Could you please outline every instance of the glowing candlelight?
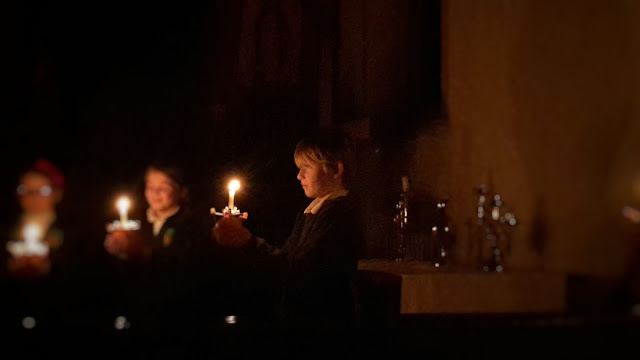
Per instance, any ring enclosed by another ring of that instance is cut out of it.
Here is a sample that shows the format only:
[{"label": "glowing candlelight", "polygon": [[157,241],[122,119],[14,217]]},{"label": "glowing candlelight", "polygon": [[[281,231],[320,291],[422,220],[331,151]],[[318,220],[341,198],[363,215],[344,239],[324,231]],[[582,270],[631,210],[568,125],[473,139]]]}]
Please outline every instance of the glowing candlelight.
[{"label": "glowing candlelight", "polygon": [[42,231],[40,227],[36,224],[32,223],[26,225],[23,230],[23,236],[25,243],[30,245],[35,244],[37,244],[40,240],[42,236]]},{"label": "glowing candlelight", "polygon": [[126,197],[120,197],[117,202],[116,205],[119,211],[120,217],[120,222],[123,229],[127,229],[128,227],[128,210],[131,204],[129,199]]},{"label": "glowing candlelight", "polygon": [[140,229],[140,220],[132,220],[128,219],[128,211],[131,206],[131,202],[128,197],[122,196],[117,199],[116,204],[116,208],[118,209],[120,216],[120,220],[114,220],[110,223],[107,224],[106,228],[108,232],[112,232],[118,230],[123,230],[132,231]]},{"label": "glowing candlelight", "polygon": [[234,207],[234,202],[235,192],[240,188],[240,184],[239,181],[234,179],[230,182],[228,187],[229,189],[229,201],[228,206],[230,211],[233,211]]},{"label": "glowing candlelight", "polygon": [[36,224],[30,223],[25,225],[22,232],[23,241],[12,241],[7,243],[7,250],[11,253],[13,257],[30,256],[45,256],[48,254],[49,248],[47,244],[42,242],[43,232],[42,228]]}]

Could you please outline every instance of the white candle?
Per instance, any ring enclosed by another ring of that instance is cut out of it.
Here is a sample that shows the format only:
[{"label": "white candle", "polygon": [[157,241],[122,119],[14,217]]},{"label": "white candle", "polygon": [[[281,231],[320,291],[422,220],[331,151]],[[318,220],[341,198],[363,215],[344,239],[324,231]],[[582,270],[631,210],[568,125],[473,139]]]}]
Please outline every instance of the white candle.
[{"label": "white candle", "polygon": [[36,224],[31,223],[26,225],[23,230],[23,234],[24,240],[27,244],[34,244],[40,241],[40,239],[42,235],[42,231],[38,225]]},{"label": "white candle", "polygon": [[120,198],[119,198],[116,205],[119,211],[120,217],[120,222],[123,229],[127,229],[128,227],[128,210],[130,206],[130,200],[126,197],[122,197]]},{"label": "white candle", "polygon": [[41,227],[36,224],[30,223],[25,226],[22,233],[24,240],[23,244],[16,243],[14,257],[15,255],[19,256],[46,255],[48,252],[48,246],[41,242],[43,234]]},{"label": "white candle", "polygon": [[23,228],[24,246],[24,253],[28,255],[35,254],[39,253],[39,242],[42,235],[42,231],[38,225],[34,224],[28,224]]},{"label": "white candle", "polygon": [[234,202],[235,192],[239,189],[240,185],[239,181],[237,180],[232,180],[229,184],[228,189],[229,187],[229,201],[228,206],[230,211],[233,211],[234,207]]}]

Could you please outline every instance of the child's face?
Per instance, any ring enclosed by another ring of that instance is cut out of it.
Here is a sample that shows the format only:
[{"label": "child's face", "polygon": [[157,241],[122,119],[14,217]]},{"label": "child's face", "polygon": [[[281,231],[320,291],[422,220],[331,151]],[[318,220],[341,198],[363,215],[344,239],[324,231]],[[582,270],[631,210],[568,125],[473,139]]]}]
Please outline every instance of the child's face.
[{"label": "child's face", "polygon": [[152,211],[161,211],[159,212],[170,210],[178,205],[178,192],[177,186],[174,181],[173,181],[163,173],[159,171],[152,170],[147,173],[145,183],[145,197]]},{"label": "child's face", "polygon": [[297,162],[299,170],[297,178],[300,181],[306,196],[310,198],[316,198],[324,196],[335,190],[335,183],[336,181],[333,175],[329,172],[326,169],[321,163],[313,161],[305,157],[301,157]]},{"label": "child's face", "polygon": [[35,214],[42,213],[54,210],[56,204],[58,199],[57,193],[53,187],[49,178],[41,174],[33,172],[29,172],[21,178],[17,189],[18,199],[23,212]]}]

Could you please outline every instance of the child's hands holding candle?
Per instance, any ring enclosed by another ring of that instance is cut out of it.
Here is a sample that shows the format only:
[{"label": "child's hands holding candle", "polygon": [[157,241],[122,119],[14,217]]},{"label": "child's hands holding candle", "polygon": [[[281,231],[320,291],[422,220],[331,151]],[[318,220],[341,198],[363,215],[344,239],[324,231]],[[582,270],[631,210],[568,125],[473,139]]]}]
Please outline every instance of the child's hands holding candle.
[{"label": "child's hands holding candle", "polygon": [[243,226],[244,217],[226,216],[218,220],[212,230],[212,238],[220,245],[224,247],[241,247],[249,243],[249,242],[253,236],[251,232]]},{"label": "child's hands holding candle", "polygon": [[14,277],[24,279],[33,279],[44,278],[50,273],[51,265],[49,258],[46,256],[21,256],[10,259],[8,263],[8,270]]},{"label": "child's hands holding candle", "polygon": [[124,230],[115,230],[106,235],[104,246],[109,253],[122,259],[129,259],[141,257],[144,253],[144,248],[142,239],[138,231]]}]

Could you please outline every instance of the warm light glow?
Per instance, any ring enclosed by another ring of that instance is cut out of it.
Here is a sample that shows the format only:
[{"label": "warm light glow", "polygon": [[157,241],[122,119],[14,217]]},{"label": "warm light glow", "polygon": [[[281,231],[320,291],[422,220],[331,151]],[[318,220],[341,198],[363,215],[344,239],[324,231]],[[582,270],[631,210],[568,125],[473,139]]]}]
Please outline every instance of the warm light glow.
[{"label": "warm light glow", "polygon": [[124,229],[128,229],[128,210],[131,204],[130,200],[126,197],[123,196],[118,199],[116,205],[119,211],[120,215],[120,223],[122,228]]},{"label": "warm light glow", "polygon": [[234,179],[234,180],[231,181],[228,186],[230,192],[233,191],[234,193],[240,188],[240,184],[239,181]]},{"label": "warm light glow", "polygon": [[127,212],[131,204],[129,199],[126,197],[120,197],[117,201],[116,205],[120,213]]},{"label": "warm light glow", "polygon": [[240,184],[239,181],[234,179],[230,182],[228,186],[229,190],[229,201],[228,206],[229,210],[233,213],[234,207],[234,200],[235,192],[240,188]]},{"label": "warm light glow", "polygon": [[25,241],[30,242],[35,242],[39,241],[42,235],[42,229],[36,224],[30,223],[25,226],[23,230],[23,236]]},{"label": "warm light glow", "polygon": [[7,243],[6,248],[14,257],[29,256],[37,255],[38,256],[44,256],[48,254],[49,249],[46,243],[41,242],[43,235],[43,230],[38,224],[30,223],[25,225],[22,231],[23,241],[11,241]]}]

